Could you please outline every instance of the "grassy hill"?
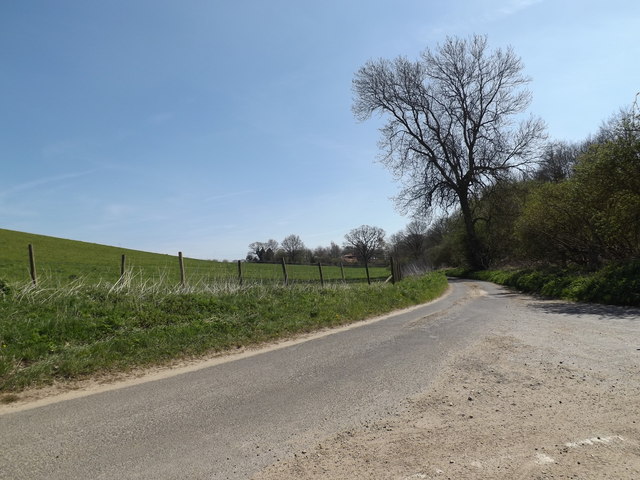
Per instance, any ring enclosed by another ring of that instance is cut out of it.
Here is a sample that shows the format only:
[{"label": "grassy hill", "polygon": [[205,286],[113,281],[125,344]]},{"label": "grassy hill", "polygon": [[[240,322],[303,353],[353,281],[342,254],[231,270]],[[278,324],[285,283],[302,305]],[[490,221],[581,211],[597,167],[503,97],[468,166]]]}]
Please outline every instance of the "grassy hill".
[{"label": "grassy hill", "polygon": [[[30,281],[28,253],[28,245],[32,244],[35,251],[36,266],[39,282],[48,285],[62,285],[79,279],[88,284],[96,284],[100,282],[115,283],[120,275],[121,255],[126,255],[127,270],[140,280],[175,284],[179,282],[180,276],[177,256],[159,254],[52,237],[0,229],[0,280],[11,283],[25,283]],[[191,284],[203,282],[208,283],[238,279],[237,263],[184,258],[187,282]],[[281,265],[244,263],[243,268],[243,278],[249,281],[282,281]],[[306,265],[289,265],[288,274],[291,281],[319,281],[318,267]],[[345,278],[351,281],[364,280],[366,276],[363,267],[345,267]],[[341,279],[340,267],[323,267],[324,280],[333,281]],[[371,268],[371,276],[376,279],[386,278],[389,274],[387,268]]]},{"label": "grassy hill", "polygon": [[[24,282],[29,280],[28,243],[34,246],[36,262],[39,280],[47,282],[52,281],[64,283],[70,280],[82,278],[93,284],[99,281],[116,282],[120,275],[121,254],[126,254],[127,268],[137,271],[144,271],[146,277],[159,277],[168,274],[174,281],[179,281],[179,273],[177,256],[157,254],[90,243],[0,229],[0,278],[10,282]],[[229,271],[233,265],[224,263],[190,259],[185,259],[185,270],[189,267],[195,271],[208,270],[222,270],[226,275],[225,266]]]},{"label": "grassy hill", "polygon": [[[245,283],[238,284],[236,263],[184,259],[188,288],[179,287],[179,269],[176,257],[5,230],[0,231],[0,403],[15,401],[16,393],[26,388],[157,365],[168,364],[178,359],[238,348],[317,329],[340,325],[433,299],[444,292],[448,282],[441,272],[418,278],[408,278],[395,284],[380,282],[366,285],[364,268],[345,267],[348,283],[342,283],[340,267],[324,267],[325,279],[336,280],[330,285],[320,286],[318,267],[310,265],[289,265],[290,287],[283,287],[281,265],[243,263]],[[38,288],[32,288],[29,274],[28,243],[34,246],[39,277]],[[118,282],[122,253],[127,256],[128,269],[134,276],[130,281]],[[387,268],[371,269],[374,276],[387,278]]]}]

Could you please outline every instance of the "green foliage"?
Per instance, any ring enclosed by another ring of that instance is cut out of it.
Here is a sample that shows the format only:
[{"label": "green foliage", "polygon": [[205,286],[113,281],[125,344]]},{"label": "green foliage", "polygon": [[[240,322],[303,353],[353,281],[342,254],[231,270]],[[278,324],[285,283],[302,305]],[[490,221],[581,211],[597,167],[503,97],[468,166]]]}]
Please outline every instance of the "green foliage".
[{"label": "green foliage", "polygon": [[594,146],[581,160],[576,169],[575,181],[583,191],[583,204],[591,206],[590,221],[594,226],[601,252],[605,258],[618,259],[640,256],[640,138],[633,139],[619,138],[617,140]]},{"label": "green foliage", "polygon": [[[508,265],[541,265],[591,271],[622,262],[632,262],[640,259],[640,115],[635,107],[620,114],[603,127],[597,137],[575,145],[553,142],[543,154],[539,170],[529,179],[501,179],[492,187],[485,189],[472,204],[476,226],[477,243],[480,247],[481,257],[480,267],[487,268]],[[431,254],[437,254],[435,265],[468,267],[469,263],[455,253],[469,240],[461,233],[459,213],[445,219],[448,224],[458,228],[449,228],[439,244],[431,248]],[[547,291],[555,292],[567,288],[571,291],[582,291],[579,285],[566,286],[564,281],[547,282],[538,269],[530,275],[521,273],[520,286],[537,292],[543,283]]]},{"label": "green foliage", "polygon": [[640,261],[632,261],[634,262],[613,263],[587,277],[576,293],[572,293],[574,299],[583,301],[607,303],[621,305],[631,305],[640,306]]},{"label": "green foliage", "polygon": [[[532,265],[536,267],[502,270],[469,271],[467,263],[453,253],[456,247],[464,242],[464,236],[454,236],[455,228],[450,228],[438,246],[432,248],[431,252],[446,253],[441,264],[458,267],[447,271],[449,275],[462,276],[491,281],[531,293],[571,300],[624,305],[640,305],[640,119],[637,113],[625,113],[600,135],[598,143],[588,142],[576,147],[554,146],[555,151],[547,152],[546,170],[533,181],[500,182],[492,189],[485,191],[474,207],[479,223],[476,233],[483,244],[484,265]],[[446,220],[453,226],[458,220],[456,215]],[[557,152],[563,158],[552,158]],[[545,178],[552,180],[546,183],[539,180]]]},{"label": "green foliage", "polygon": [[[519,246],[514,230],[528,196],[535,183],[524,181],[517,181],[513,179],[503,179],[485,191],[481,198],[475,201],[473,205],[474,215],[476,219],[476,233],[479,245],[479,254],[482,264],[486,267],[511,261],[519,256]],[[438,243],[431,245],[428,251],[428,257],[434,267],[458,266],[469,267],[467,259],[468,241],[463,221],[460,215],[452,215],[443,222],[444,228]]]},{"label": "green foliage", "polygon": [[614,262],[601,269],[594,272],[583,272],[574,269],[562,268],[499,270],[488,270],[473,272],[461,269],[446,270],[446,275],[464,277],[493,282],[514,288],[527,293],[539,294],[547,297],[578,301],[619,305],[630,306],[640,306],[640,260],[630,262]]},{"label": "green foliage", "polygon": [[133,368],[167,363],[175,359],[236,348],[315,329],[347,323],[430,300],[442,294],[447,286],[446,278],[439,272],[422,277],[406,279],[396,284],[377,283],[371,286],[359,284],[335,284],[324,288],[302,284],[289,287],[261,284],[220,286],[218,291],[168,290],[154,286],[111,288],[105,286],[81,286],[64,289],[35,289],[26,287],[10,297],[0,297],[0,392],[18,391],[27,387],[51,383],[55,380],[76,379],[97,373],[124,371]]},{"label": "green foliage", "polygon": [[532,182],[518,181],[511,179],[503,179],[485,191],[483,196],[474,205],[478,221],[476,229],[481,246],[483,265],[486,267],[507,262],[517,257],[518,244],[514,234],[514,227],[520,216],[524,205],[532,187]]},{"label": "green foliage", "polygon": [[455,277],[464,277],[468,271],[468,270],[462,267],[455,267],[453,268],[446,268],[441,270],[445,275]]},{"label": "green foliage", "polygon": [[429,261],[434,268],[443,268],[455,266],[467,266],[467,248],[465,240],[466,235],[462,218],[458,215],[454,215],[444,220],[441,230],[440,241],[436,244],[431,246],[427,252],[427,257]]},{"label": "green foliage", "polygon": [[583,214],[578,190],[569,182],[540,184],[533,191],[515,228],[515,234],[519,242],[525,258],[563,264],[570,260],[580,264],[593,264],[594,251],[590,249],[591,241],[591,227]]},{"label": "green foliage", "polygon": [[621,135],[613,139],[590,147],[587,152],[578,158],[574,175],[564,182],[541,184],[536,188],[526,205],[516,228],[516,235],[519,239],[526,257],[536,260],[543,260],[563,264],[573,263],[590,267],[601,266],[609,262],[640,257],[640,135]]}]

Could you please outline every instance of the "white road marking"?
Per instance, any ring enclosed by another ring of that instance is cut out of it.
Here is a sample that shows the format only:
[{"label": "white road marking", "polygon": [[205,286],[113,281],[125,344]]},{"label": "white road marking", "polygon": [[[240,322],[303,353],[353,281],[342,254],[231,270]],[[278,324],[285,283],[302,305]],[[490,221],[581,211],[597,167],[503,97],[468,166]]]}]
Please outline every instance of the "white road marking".
[{"label": "white road marking", "polygon": [[551,457],[545,454],[540,453],[536,453],[536,463],[540,465],[543,465],[555,463],[555,460]]},{"label": "white road marking", "polygon": [[589,446],[597,444],[608,444],[614,441],[624,441],[623,437],[616,435],[615,436],[601,437],[595,437],[587,439],[582,440],[577,442],[570,442],[565,444],[566,447],[575,448],[582,446]]}]

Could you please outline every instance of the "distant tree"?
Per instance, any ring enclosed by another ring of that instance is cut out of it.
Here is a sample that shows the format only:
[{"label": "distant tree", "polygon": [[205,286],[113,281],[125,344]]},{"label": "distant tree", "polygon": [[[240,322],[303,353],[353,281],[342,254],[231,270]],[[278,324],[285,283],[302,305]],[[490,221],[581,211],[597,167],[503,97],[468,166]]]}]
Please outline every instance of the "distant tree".
[{"label": "distant tree", "polygon": [[514,169],[528,170],[539,142],[544,136],[544,122],[530,117],[514,125],[513,118],[521,114],[530,103],[531,95],[524,87],[530,80],[522,75],[523,65],[512,49],[488,51],[486,36],[475,36],[469,39],[449,38],[433,52],[427,48],[416,63],[400,56],[392,61],[383,59],[367,62],[356,74],[352,84],[355,96],[353,111],[358,119],[365,120],[377,112],[389,119],[381,131],[382,161],[404,185],[396,200],[403,211],[412,210],[419,214],[429,213],[434,206],[448,209],[456,205],[460,210],[466,231],[468,264],[473,267],[482,267],[481,244],[476,232],[476,218],[473,208],[473,200],[484,188]]},{"label": "distant tree", "polygon": [[430,265],[434,268],[461,266],[466,264],[466,260],[464,232],[464,224],[459,211],[456,211],[447,216],[443,216],[438,219],[431,225],[427,234],[428,242],[427,259]]},{"label": "distant tree", "polygon": [[417,220],[413,220],[401,231],[391,236],[389,241],[393,255],[399,260],[403,262],[418,260],[423,259],[427,245],[427,238],[428,226],[425,221]]},{"label": "distant tree", "polygon": [[622,108],[602,123],[595,137],[589,140],[590,143],[605,143],[611,141],[621,141],[619,140],[635,141],[640,134],[640,92],[638,92],[632,105],[627,108]]},{"label": "distant tree", "polygon": [[378,255],[382,253],[385,245],[384,239],[385,237],[385,231],[381,228],[367,225],[363,225],[354,229],[345,235],[346,246],[351,247],[361,261],[367,264]]},{"label": "distant tree", "polygon": [[400,258],[403,254],[402,246],[404,231],[400,231],[396,233],[389,236],[387,243],[387,247],[389,254],[395,258]]},{"label": "distant tree", "polygon": [[589,143],[585,142],[581,144],[561,142],[550,142],[545,148],[540,159],[539,166],[534,175],[535,180],[551,182],[558,182],[567,179],[572,175],[575,164],[579,155],[585,152]]},{"label": "distant tree", "polygon": [[330,244],[329,250],[328,255],[329,253],[330,263],[336,264],[340,264],[341,258],[343,251],[341,247],[332,241]]},{"label": "distant tree", "polygon": [[428,234],[428,225],[426,222],[419,220],[413,220],[404,229],[402,242],[409,258],[413,260],[419,260],[423,259],[428,243],[427,232]]},{"label": "distant tree", "polygon": [[303,262],[310,262],[313,255],[313,253],[311,249],[306,247],[302,250],[300,261]]},{"label": "distant tree", "polygon": [[248,245],[249,251],[246,258],[250,261],[261,262],[266,262],[273,261],[276,252],[278,248],[278,243],[275,239],[270,239],[266,242],[254,242]]},{"label": "distant tree", "polygon": [[281,244],[281,247],[284,251],[285,257],[288,262],[293,263],[301,261],[306,248],[299,235],[292,234],[284,238]]},{"label": "distant tree", "polygon": [[332,241],[329,247],[325,247],[321,246],[317,247],[310,253],[309,257],[313,263],[320,262],[324,264],[331,264],[336,265],[340,264],[343,250],[340,246],[333,242]]},{"label": "distant tree", "polygon": [[401,269],[404,275],[421,274],[433,268],[438,261],[443,257],[443,238],[448,232],[446,217],[441,217],[430,226],[426,222],[419,220],[413,220],[402,230],[390,237],[390,253]]},{"label": "distant tree", "polygon": [[328,248],[320,246],[312,250],[309,257],[311,262],[314,263],[319,262],[323,263],[327,263],[328,255]]}]

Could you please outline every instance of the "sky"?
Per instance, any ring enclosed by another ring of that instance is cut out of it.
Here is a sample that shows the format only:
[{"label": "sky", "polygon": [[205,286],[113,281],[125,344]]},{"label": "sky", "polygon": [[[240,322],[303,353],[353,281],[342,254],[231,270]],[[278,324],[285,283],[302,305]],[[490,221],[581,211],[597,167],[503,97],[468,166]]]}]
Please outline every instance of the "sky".
[{"label": "sky", "polygon": [[1,0],[0,15],[0,228],[162,253],[221,260],[244,259],[250,243],[297,233],[309,248],[343,242],[346,232],[363,224],[381,226],[389,235],[400,231],[411,219],[397,212],[392,199],[400,187],[378,161],[379,117],[361,123],[353,117],[351,85],[355,72],[369,60],[405,56],[415,60],[425,48],[434,49],[449,36],[487,35],[490,48],[512,47],[523,62],[533,99],[528,112],[545,120],[550,140],[579,141],[596,132],[599,126],[621,108],[630,106],[640,88],[640,5],[637,0],[386,0],[265,1],[175,0]]}]

